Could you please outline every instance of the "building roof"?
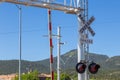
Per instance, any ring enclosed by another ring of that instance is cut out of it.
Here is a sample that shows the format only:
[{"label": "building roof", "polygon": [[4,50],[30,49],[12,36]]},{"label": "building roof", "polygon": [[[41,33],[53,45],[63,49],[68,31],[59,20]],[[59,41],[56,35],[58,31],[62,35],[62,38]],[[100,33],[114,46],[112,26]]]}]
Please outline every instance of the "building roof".
[{"label": "building roof", "polygon": [[50,78],[52,76],[50,74],[46,74],[42,73],[37,76],[39,77],[46,77]]}]

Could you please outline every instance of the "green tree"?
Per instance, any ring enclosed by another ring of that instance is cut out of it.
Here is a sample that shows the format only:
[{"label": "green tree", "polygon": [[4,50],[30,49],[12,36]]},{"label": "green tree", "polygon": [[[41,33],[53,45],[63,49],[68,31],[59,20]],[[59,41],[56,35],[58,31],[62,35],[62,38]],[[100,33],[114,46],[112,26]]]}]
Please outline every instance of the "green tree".
[{"label": "green tree", "polygon": [[60,76],[61,80],[71,80],[70,76],[67,74],[62,73]]},{"label": "green tree", "polygon": [[[22,74],[21,76],[22,80],[39,80],[38,75],[38,71],[34,71],[26,74]],[[17,76],[12,80],[18,80],[18,74]]]},{"label": "green tree", "polygon": [[[61,73],[60,78],[60,80],[71,80],[70,76],[67,74]],[[57,80],[57,73],[54,73],[54,80]],[[52,80],[50,78],[46,78],[46,80]]]}]

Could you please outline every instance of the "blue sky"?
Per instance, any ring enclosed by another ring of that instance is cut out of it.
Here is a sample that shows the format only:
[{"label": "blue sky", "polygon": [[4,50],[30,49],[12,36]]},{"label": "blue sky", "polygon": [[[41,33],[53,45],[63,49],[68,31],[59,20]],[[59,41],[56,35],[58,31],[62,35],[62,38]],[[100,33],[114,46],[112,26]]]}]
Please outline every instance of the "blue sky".
[{"label": "blue sky", "polygon": [[[93,16],[95,17],[95,21],[93,22],[91,26],[96,33],[97,34],[93,37],[90,38],[94,40],[94,42],[90,47],[90,52],[107,55],[111,57],[112,56],[120,55],[120,36],[119,38],[120,30],[120,15],[119,17],[120,11],[119,9],[120,5],[119,6],[120,2],[119,0],[114,1],[112,0],[89,0],[89,19],[92,15]],[[49,58],[49,41],[47,37],[43,37],[43,35],[47,35],[48,33],[48,22],[47,9],[26,6],[22,6],[22,59],[34,61],[36,60],[40,60],[44,59]],[[0,54],[0,60],[11,59],[19,59],[19,54],[18,35],[19,26],[18,23],[18,11],[17,7],[13,4],[5,3],[1,3],[0,6]],[[77,48],[78,34],[78,23],[76,15],[66,14],[64,12],[56,11],[52,11],[52,18],[53,34],[57,34],[57,27],[61,25],[61,28],[62,42],[66,42],[66,44],[62,46],[61,50],[61,54],[65,54],[64,53]],[[53,37],[53,46],[54,44],[53,53],[55,57],[57,54],[57,39]]]}]

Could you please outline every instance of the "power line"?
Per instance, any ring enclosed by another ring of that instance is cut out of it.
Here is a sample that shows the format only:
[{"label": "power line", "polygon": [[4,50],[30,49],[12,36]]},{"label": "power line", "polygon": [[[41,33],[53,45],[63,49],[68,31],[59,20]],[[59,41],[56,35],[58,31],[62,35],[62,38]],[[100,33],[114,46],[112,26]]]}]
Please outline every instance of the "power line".
[{"label": "power line", "polygon": [[[30,30],[22,31],[22,33],[35,32],[42,32],[40,31],[44,32],[42,31],[46,32],[44,31],[46,30],[47,33],[47,30],[45,29],[36,29],[38,30]],[[13,34],[17,34],[19,32],[17,31],[13,31],[9,32],[1,32],[0,35],[6,35]]]}]

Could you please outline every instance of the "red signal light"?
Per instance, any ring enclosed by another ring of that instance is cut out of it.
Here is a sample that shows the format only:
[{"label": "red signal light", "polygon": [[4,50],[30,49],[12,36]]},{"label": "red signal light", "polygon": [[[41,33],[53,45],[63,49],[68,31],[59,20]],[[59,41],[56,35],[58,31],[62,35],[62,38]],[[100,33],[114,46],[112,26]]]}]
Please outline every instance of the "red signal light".
[{"label": "red signal light", "polygon": [[86,64],[81,62],[79,63],[77,63],[76,67],[76,71],[79,73],[84,73],[86,68]]},{"label": "red signal light", "polygon": [[95,74],[97,73],[99,68],[100,68],[100,65],[95,63],[91,63],[88,67],[90,73]]}]

